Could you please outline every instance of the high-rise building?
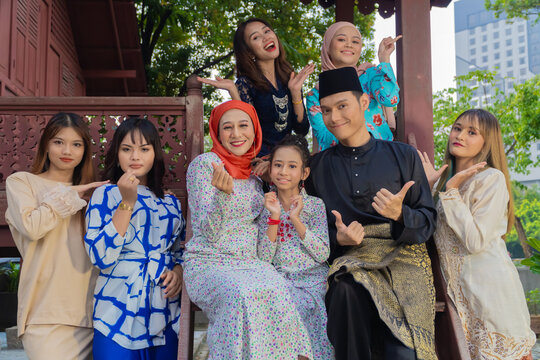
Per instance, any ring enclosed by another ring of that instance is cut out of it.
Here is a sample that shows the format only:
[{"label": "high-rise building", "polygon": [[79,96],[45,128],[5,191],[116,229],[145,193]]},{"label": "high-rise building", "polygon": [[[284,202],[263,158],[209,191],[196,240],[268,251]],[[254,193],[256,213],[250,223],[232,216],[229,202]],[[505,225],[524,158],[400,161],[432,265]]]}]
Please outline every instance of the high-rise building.
[{"label": "high-rise building", "polygon": [[[497,72],[497,80],[496,85],[502,92],[507,93],[513,91],[513,84],[521,83],[540,73],[540,20],[535,24],[534,18],[528,20],[515,18],[508,21],[504,12],[499,18],[495,17],[494,13],[485,9],[485,0],[461,0],[454,3],[455,30],[456,75],[460,76],[476,70],[488,70]],[[496,93],[494,88],[471,82],[470,87],[477,86],[471,104],[476,107],[484,107]],[[528,185],[534,183],[540,184],[540,168],[534,168],[529,175],[512,174],[512,178]],[[534,161],[540,154],[540,141],[531,145],[531,157]]]}]

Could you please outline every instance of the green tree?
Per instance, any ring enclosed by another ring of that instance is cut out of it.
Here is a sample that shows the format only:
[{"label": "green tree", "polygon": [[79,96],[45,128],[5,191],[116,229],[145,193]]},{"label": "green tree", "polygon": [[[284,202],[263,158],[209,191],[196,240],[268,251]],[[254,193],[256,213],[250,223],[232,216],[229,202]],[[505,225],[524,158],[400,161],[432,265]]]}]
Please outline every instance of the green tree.
[{"label": "green tree", "polygon": [[[513,193],[515,209],[515,214],[520,220],[527,238],[531,239],[533,238],[540,241],[540,189],[537,185],[528,187],[513,181]],[[515,229],[507,235],[507,245],[513,257],[523,257],[526,255],[521,248],[520,243],[516,229]]]},{"label": "green tree", "polygon": [[487,10],[494,10],[496,17],[500,17],[500,15],[504,12],[507,14],[508,18],[521,18],[526,19],[532,16],[536,16],[535,22],[538,22],[539,18],[538,15],[540,12],[540,0],[485,0],[485,6]]},{"label": "green tree", "polygon": [[[285,48],[289,60],[295,69],[300,69],[309,61],[320,64],[320,47],[324,31],[335,20],[334,8],[324,9],[315,2],[305,5],[297,1],[267,0],[135,0],[136,4],[143,57],[146,69],[149,94],[155,96],[177,96],[185,93],[185,83],[188,76],[194,74],[209,76],[214,72],[224,77],[232,78],[234,74],[234,61],[232,50],[232,39],[237,26],[241,21],[254,16],[266,19],[273,25]],[[373,27],[375,15],[362,16],[357,12],[355,22],[364,36],[363,61],[371,61],[375,57],[374,45],[370,42],[373,38]],[[216,100],[220,99],[220,93],[205,85],[204,90],[205,98]]]}]

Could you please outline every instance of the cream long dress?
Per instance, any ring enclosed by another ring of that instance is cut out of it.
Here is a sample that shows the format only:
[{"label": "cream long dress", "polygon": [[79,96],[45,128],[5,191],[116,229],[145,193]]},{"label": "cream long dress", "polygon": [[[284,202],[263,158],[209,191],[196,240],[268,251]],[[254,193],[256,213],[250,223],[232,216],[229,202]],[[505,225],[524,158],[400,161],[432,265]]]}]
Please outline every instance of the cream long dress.
[{"label": "cream long dress", "polygon": [[441,261],[442,270],[447,282],[447,290],[458,311],[472,359],[519,359],[528,354],[537,339],[530,328],[530,319],[522,286],[516,269],[509,256],[502,236],[506,233],[507,223],[507,206],[509,198],[504,175],[498,170],[489,168],[476,174],[459,188],[440,193],[440,198],[437,204],[438,220],[435,236],[435,240]]}]

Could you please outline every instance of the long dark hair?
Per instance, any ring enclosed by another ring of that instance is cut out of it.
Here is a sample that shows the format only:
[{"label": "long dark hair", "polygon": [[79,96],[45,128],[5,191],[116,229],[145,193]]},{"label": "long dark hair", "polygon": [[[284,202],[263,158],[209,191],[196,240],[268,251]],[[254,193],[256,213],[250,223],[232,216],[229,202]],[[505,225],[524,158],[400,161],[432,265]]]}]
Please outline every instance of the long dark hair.
[{"label": "long dark hair", "polygon": [[164,198],[163,183],[163,179],[165,171],[164,158],[159,135],[157,129],[149,120],[142,118],[129,118],[122,122],[115,132],[112,140],[105,157],[105,168],[102,175],[102,180],[109,180],[115,184],[124,173],[119,164],[118,155],[122,141],[129,134],[134,143],[137,132],[143,137],[148,144],[153,146],[155,156],[153,165],[147,176],[147,186],[158,198]]},{"label": "long dark hair", "polygon": [[50,160],[47,153],[47,149],[52,138],[56,136],[63,128],[71,128],[82,138],[84,146],[84,153],[81,162],[75,167],[72,178],[72,185],[86,184],[94,181],[94,169],[92,159],[91,141],[87,125],[79,115],[72,113],[67,113],[61,112],[52,116],[45,128],[39,142],[36,155],[31,170],[32,174],[40,174],[46,172],[50,167]]},{"label": "long dark hair", "polygon": [[[234,52],[236,60],[237,77],[246,76],[253,84],[256,89],[263,91],[270,91],[270,85],[258,67],[256,61],[254,61],[254,55],[251,49],[245,40],[245,30],[247,25],[253,22],[260,22],[267,26],[275,33],[269,22],[259,18],[250,18],[239,25],[235,33],[233,43]],[[279,55],[274,61],[275,70],[276,76],[282,84],[286,85],[288,81],[293,68],[287,60],[285,51],[283,46],[276,33],[278,41]]]}]

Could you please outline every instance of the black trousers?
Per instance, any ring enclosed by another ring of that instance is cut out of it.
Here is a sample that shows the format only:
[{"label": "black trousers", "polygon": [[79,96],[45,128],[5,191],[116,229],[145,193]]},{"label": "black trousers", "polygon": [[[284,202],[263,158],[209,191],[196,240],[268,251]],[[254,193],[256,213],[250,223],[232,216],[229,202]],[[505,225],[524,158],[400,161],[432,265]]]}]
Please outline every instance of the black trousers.
[{"label": "black trousers", "polygon": [[416,359],[415,351],[406,346],[394,336],[388,327],[380,318],[376,307],[368,291],[361,285],[355,282],[351,274],[347,274],[340,277],[338,281],[332,281],[326,296],[326,304],[328,315],[328,323],[327,327],[328,337],[334,347],[337,360],[370,360],[374,354],[378,358],[389,360],[412,360]]}]

